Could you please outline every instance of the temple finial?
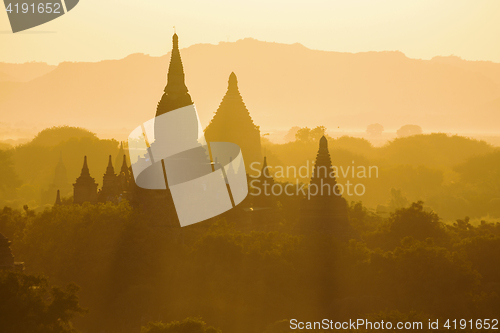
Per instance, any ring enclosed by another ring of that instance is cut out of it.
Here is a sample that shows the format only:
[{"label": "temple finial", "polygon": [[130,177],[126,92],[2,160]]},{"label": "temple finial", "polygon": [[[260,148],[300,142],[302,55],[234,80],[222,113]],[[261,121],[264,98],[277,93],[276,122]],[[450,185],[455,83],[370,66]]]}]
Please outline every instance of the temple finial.
[{"label": "temple finial", "polygon": [[320,140],[320,148],[328,148],[328,142],[325,136],[323,135]]},{"label": "temple finial", "polygon": [[121,173],[129,174],[128,173],[128,168],[127,163],[126,156],[124,153],[123,158],[123,160],[121,169]]},{"label": "temple finial", "polygon": [[60,194],[60,191],[58,188],[57,193],[55,205],[59,205],[63,204],[61,202]]},{"label": "temple finial", "polygon": [[234,72],[232,72],[229,77],[228,84],[228,91],[231,90],[238,90],[237,79],[237,78]]},{"label": "temple finial", "polygon": [[90,174],[87,162],[87,156],[84,156],[84,161],[81,173],[81,176],[88,176],[86,175],[90,176]]},{"label": "temple finial", "polygon": [[106,174],[114,175],[114,168],[112,162],[112,157],[113,156],[109,155],[108,165],[106,170]]}]

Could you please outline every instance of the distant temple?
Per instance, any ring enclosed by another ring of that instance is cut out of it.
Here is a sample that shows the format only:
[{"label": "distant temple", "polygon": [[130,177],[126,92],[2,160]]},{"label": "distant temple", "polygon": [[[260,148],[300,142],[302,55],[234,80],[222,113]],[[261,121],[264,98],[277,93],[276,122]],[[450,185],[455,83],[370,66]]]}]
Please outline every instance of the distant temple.
[{"label": "distant temple", "polygon": [[272,188],[275,183],[274,179],[271,174],[268,167],[267,163],[267,159],[265,156],[264,159],[263,164],[260,175],[255,182],[254,178],[249,181],[254,181],[254,186],[250,186],[252,190],[252,188],[256,188],[259,194],[253,197],[253,201],[252,205],[254,210],[262,209],[267,208],[274,208],[276,201],[276,197],[272,193]]},{"label": "distant temple", "polygon": [[98,193],[98,201],[100,202],[113,201],[119,195],[120,189],[118,185],[118,178],[114,171],[114,168],[112,164],[112,158],[110,154],[109,156],[108,165],[106,169],[106,172],[103,177],[103,184],[102,188]]},{"label": "distant temple", "polygon": [[301,229],[306,233],[312,231],[331,233],[341,238],[345,238],[349,233],[348,213],[346,200],[340,194],[340,190],[336,187],[337,183],[334,173],[328,148],[328,141],[324,135],[320,140],[319,147],[313,172],[308,190],[310,197],[310,201],[306,198],[303,204],[301,218]]},{"label": "distant temple", "polygon": [[67,175],[67,171],[63,161],[62,153],[60,153],[59,159],[54,171],[54,177],[52,182],[49,186],[48,190],[42,191],[41,200],[42,198],[42,203],[47,204],[53,202],[53,198],[54,192],[59,191],[62,196],[68,196],[72,192],[72,188],[71,184],[68,179]]},{"label": "distant temple", "polygon": [[191,97],[188,92],[187,86],[185,84],[185,77],[178,44],[178,36],[174,33],[172,40],[173,44],[170,63],[167,76],[167,83],[160,101],[157,107],[156,116],[159,116],[167,112],[186,106],[193,104]]},{"label": "distant temple", "polygon": [[97,193],[97,189],[98,185],[95,181],[95,179],[91,177],[87,163],[87,156],[85,156],[83,165],[80,177],[79,176],[74,184],[74,196],[73,201],[77,204],[81,204],[85,202],[96,203],[98,198]]},{"label": "distant temple", "polygon": [[[90,175],[86,156],[80,174],[73,186],[73,200],[74,204],[105,202],[117,202],[122,198],[127,198],[135,207],[152,208],[156,212],[167,217],[172,225],[176,225],[175,220],[175,211],[169,190],[148,190],[136,187],[131,169],[127,165],[123,143],[120,143],[120,151],[113,164],[111,155],[108,159],[108,164],[103,177],[102,188],[98,190],[98,184]],[[255,125],[239,91],[236,75],[231,73],[228,83],[228,89],[213,118],[205,130],[205,136],[207,143],[214,142],[231,142],[237,144],[241,149],[247,171],[251,169],[249,165],[253,162],[262,162],[260,135],[259,127]],[[185,76],[179,48],[178,35],[174,34],[172,40],[173,44],[167,78],[167,83],[156,109],[156,117],[189,105],[194,104],[185,83]],[[56,179],[50,189],[55,193],[57,190],[56,205],[63,204],[62,198],[67,194],[64,185],[65,170],[61,159],[56,169]],[[275,206],[275,198],[270,196],[257,198],[254,204],[262,208],[269,208]],[[265,159],[261,178],[262,184],[274,184],[274,180],[270,174]],[[153,147],[156,141],[162,141],[162,129],[155,124],[155,139],[150,143]],[[115,172],[123,156],[122,166],[119,175]],[[200,157],[211,163],[204,151]],[[235,170],[229,169],[227,174],[231,174]]]},{"label": "distant temple", "polygon": [[19,262],[15,262],[14,257],[10,248],[10,241],[4,236],[0,232],[0,270],[11,270],[24,271],[24,263]]},{"label": "distant temple", "polygon": [[247,171],[252,162],[260,162],[262,159],[261,151],[260,132],[259,127],[254,124],[249,112],[238,89],[236,74],[234,72],[230,74],[228,82],[228,89],[213,118],[205,130],[205,135],[207,142],[231,142],[237,144],[241,149]]}]

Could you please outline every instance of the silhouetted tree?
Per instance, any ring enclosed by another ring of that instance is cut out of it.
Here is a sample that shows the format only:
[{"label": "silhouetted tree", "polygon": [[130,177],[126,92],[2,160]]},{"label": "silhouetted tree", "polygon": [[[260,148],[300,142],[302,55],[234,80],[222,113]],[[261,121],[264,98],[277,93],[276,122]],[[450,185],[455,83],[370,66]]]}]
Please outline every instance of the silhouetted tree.
[{"label": "silhouetted tree", "polygon": [[79,287],[74,284],[70,284],[64,289],[56,287],[49,288],[48,280],[43,277],[8,271],[0,271],[0,328],[3,333],[71,333],[77,332],[73,327],[71,321],[75,315],[86,313],[86,310],[80,307],[77,294]]},{"label": "silhouetted tree", "polygon": [[290,129],[284,137],[284,139],[286,142],[290,142],[295,140],[296,139],[296,135],[297,131],[301,128],[299,126],[295,126],[291,128]]},{"label": "silhouetted tree", "polygon": [[326,130],[326,126],[318,126],[313,129],[311,129],[307,127],[301,128],[296,132],[295,137],[297,141],[304,142],[318,142],[321,137],[325,135]]},{"label": "silhouetted tree", "polygon": [[153,322],[149,323],[146,327],[142,327],[141,333],[221,333],[221,330],[208,325],[200,318],[187,318],[181,321],[175,321],[165,324],[161,322]]},{"label": "silhouetted tree", "polygon": [[416,125],[404,125],[398,130],[397,131],[397,135],[400,137],[404,137],[411,136],[415,135],[422,134],[422,129],[420,126]]},{"label": "silhouetted tree", "polygon": [[369,135],[374,136],[380,136],[384,130],[384,128],[381,124],[377,123],[375,124],[368,125],[366,131]]}]

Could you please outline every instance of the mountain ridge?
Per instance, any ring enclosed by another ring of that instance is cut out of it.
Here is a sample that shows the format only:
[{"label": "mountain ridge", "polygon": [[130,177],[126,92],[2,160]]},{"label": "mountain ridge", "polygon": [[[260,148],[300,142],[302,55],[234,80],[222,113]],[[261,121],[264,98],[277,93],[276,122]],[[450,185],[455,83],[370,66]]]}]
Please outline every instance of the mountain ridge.
[{"label": "mountain ridge", "polygon": [[[256,124],[266,129],[324,125],[331,129],[365,128],[368,124],[378,122],[389,128],[396,128],[409,123],[420,125],[426,130],[438,130],[447,131],[456,129],[491,130],[500,112],[484,107],[500,97],[500,64],[492,62],[475,62],[447,57],[435,57],[431,60],[411,59],[399,51],[373,51],[356,53],[312,50],[298,43],[286,44],[258,41],[251,37],[233,42],[221,42],[217,44],[195,44],[181,50],[188,89],[198,109],[203,128],[207,125],[225,93],[229,73],[236,73],[243,98]],[[135,53],[121,59],[92,62],[63,62],[45,73],[25,82],[0,82],[0,112],[4,122],[14,124],[23,121],[28,126],[72,125],[88,128],[104,138],[119,133],[121,139],[142,122],[152,118],[166,82],[169,55],[155,56]],[[495,119],[482,119],[476,116],[484,113]]]}]

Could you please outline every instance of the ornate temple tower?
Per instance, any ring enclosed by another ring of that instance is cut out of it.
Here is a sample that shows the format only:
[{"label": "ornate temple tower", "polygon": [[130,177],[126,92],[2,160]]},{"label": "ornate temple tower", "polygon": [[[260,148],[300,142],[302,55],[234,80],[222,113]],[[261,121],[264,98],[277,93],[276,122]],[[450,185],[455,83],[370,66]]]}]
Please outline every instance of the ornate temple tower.
[{"label": "ornate temple tower", "polygon": [[275,205],[276,201],[275,197],[272,193],[272,187],[275,183],[273,178],[269,170],[267,163],[267,159],[268,158],[264,157],[263,166],[259,177],[256,182],[254,182],[256,188],[260,189],[260,194],[254,197],[253,204],[253,209],[266,208],[271,208]]},{"label": "ornate temple tower", "polygon": [[115,159],[115,163],[114,164],[117,168],[120,164],[121,161],[122,163],[122,159],[125,154],[125,150],[123,146],[123,142],[120,142],[120,146],[119,151]]},{"label": "ornate temple tower", "polygon": [[232,142],[239,145],[241,149],[247,170],[252,162],[258,162],[262,161],[260,135],[260,129],[254,123],[239,91],[235,72],[230,74],[228,82],[228,89],[213,118],[205,130],[205,135],[207,142]]},{"label": "ornate temple tower", "polygon": [[127,159],[125,154],[123,154],[122,164],[120,172],[117,177],[117,182],[121,192],[126,192],[130,190],[131,176],[131,174],[129,168],[127,164]]},{"label": "ornate temple tower", "polygon": [[112,158],[110,154],[109,156],[108,165],[106,169],[106,172],[103,177],[103,186],[98,195],[98,201],[100,202],[113,201],[119,193],[119,190],[117,181],[117,177],[114,171],[114,168],[112,164]]},{"label": "ornate temple tower", "polygon": [[83,165],[80,177],[77,178],[76,183],[73,184],[74,188],[74,204],[81,204],[85,202],[96,203],[97,201],[97,188],[98,184],[96,183],[94,178],[91,177],[87,163],[87,156],[85,156]]},{"label": "ornate temple tower", "polygon": [[178,36],[174,33],[172,40],[173,40],[173,46],[171,54],[171,58],[167,76],[167,83],[160,101],[157,106],[156,117],[170,111],[193,104],[192,100],[185,83],[185,77],[178,44]]},{"label": "ornate temple tower", "polygon": [[62,203],[60,195],[60,190],[57,190],[57,192],[55,204],[56,206],[61,205],[62,205]]},{"label": "ornate temple tower", "polygon": [[310,200],[305,199],[302,209],[301,220],[302,230],[306,232],[323,232],[332,233],[339,238],[346,238],[349,233],[348,213],[346,200],[340,195],[333,169],[329,152],[327,139],[323,136],[320,141],[314,169],[308,190],[310,196]]},{"label": "ornate temple tower", "polygon": [[65,166],[63,162],[62,153],[60,153],[59,159],[54,172],[54,178],[47,191],[42,191],[42,203],[52,203],[54,194],[58,190],[60,191],[60,195],[65,196],[69,196],[72,190],[70,182],[68,181],[67,172]]}]

